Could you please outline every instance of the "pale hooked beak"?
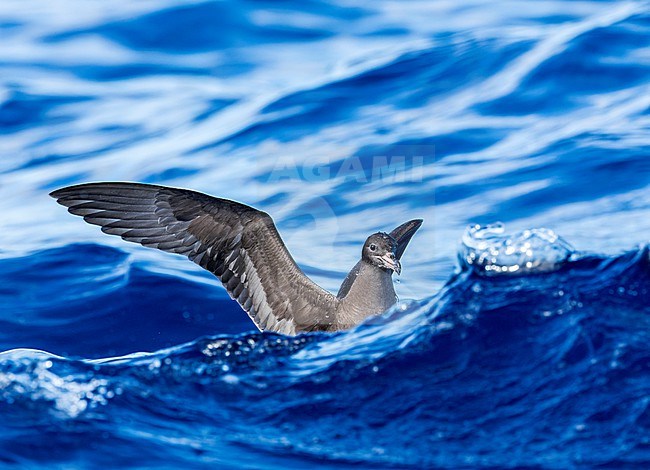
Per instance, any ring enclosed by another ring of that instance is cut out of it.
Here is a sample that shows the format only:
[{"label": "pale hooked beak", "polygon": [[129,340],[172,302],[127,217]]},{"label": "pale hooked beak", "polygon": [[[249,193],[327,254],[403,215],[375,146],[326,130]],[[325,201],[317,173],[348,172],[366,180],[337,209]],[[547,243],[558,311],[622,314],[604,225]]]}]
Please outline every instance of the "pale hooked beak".
[{"label": "pale hooked beak", "polygon": [[400,261],[396,258],[394,253],[387,253],[379,258],[384,268],[390,269],[397,273],[398,275],[401,274],[401,265]]}]

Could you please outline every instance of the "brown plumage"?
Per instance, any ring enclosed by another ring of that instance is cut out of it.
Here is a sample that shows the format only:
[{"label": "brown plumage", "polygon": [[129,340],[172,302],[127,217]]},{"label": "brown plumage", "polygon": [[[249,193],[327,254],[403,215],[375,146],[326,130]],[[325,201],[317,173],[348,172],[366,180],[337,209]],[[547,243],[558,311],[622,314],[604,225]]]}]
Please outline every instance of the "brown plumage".
[{"label": "brown plumage", "polygon": [[[104,233],[121,236],[124,240],[184,255],[219,278],[231,297],[239,303],[259,329],[291,334],[308,331],[334,331],[355,325],[368,316],[380,313],[395,303],[395,295],[390,278],[394,269],[400,270],[399,259],[412,236],[421,224],[421,220],[408,221],[389,234],[373,234],[366,242],[362,259],[346,278],[337,297],[317,285],[306,276],[292,258],[268,214],[237,202],[213,197],[193,191],[162,186],[134,183],[90,183],[60,189],[50,194],[73,214],[82,216],[86,222],[100,226]],[[370,242],[374,238],[383,242]],[[364,288],[355,289],[355,284]],[[371,253],[370,244],[375,248]]]}]

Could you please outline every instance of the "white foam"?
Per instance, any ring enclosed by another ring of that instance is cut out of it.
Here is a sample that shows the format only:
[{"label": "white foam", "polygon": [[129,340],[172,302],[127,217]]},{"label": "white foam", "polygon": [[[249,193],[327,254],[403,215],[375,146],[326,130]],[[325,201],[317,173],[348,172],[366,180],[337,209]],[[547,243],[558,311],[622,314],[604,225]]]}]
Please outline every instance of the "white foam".
[{"label": "white foam", "polygon": [[570,258],[575,251],[568,243],[548,228],[537,228],[524,230],[510,235],[505,234],[505,226],[501,223],[482,226],[477,224],[467,227],[462,237],[458,253],[458,257],[462,266],[471,269],[480,274],[489,276],[500,275],[515,275],[532,273],[549,272],[557,269]]}]

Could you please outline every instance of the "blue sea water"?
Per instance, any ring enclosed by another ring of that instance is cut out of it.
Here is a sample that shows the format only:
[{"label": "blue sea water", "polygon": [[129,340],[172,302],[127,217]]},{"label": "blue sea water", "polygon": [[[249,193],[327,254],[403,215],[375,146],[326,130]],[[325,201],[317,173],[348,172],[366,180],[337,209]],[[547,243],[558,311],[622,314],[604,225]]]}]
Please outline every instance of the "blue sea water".
[{"label": "blue sea water", "polygon": [[[305,1],[301,2],[140,0],[111,2],[4,0],[0,7],[0,467],[9,468],[650,468],[650,4],[645,1]],[[67,214],[47,193],[63,185],[102,180],[140,181],[186,187],[251,204],[272,214],[297,263],[322,286],[334,292],[356,260],[365,236],[415,217],[426,219],[403,257],[404,271],[396,286],[401,301],[394,309],[348,332],[287,337],[258,331],[210,274],[179,257],[121,242]]]}]

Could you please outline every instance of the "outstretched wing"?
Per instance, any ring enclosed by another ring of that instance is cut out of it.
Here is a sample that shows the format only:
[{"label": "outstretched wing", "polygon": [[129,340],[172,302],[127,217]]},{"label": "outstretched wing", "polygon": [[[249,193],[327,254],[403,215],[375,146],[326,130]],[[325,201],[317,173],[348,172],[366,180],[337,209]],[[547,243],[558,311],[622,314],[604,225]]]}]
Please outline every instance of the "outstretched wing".
[{"label": "outstretched wing", "polygon": [[393,230],[389,235],[397,241],[397,247],[395,255],[397,259],[400,259],[412,237],[422,224],[423,220],[421,219],[415,219],[404,223]]},{"label": "outstretched wing", "polygon": [[270,216],[251,207],[230,200],[215,198],[198,192],[161,186],[133,183],[90,183],[58,189],[50,194],[71,213],[83,217],[86,222],[100,226],[104,233],[121,236],[124,240],[184,255],[219,278],[232,298],[236,300],[249,315],[260,330],[269,330],[287,334],[327,328],[325,314],[335,309],[336,298],[309,279],[297,265],[284,245]]}]

